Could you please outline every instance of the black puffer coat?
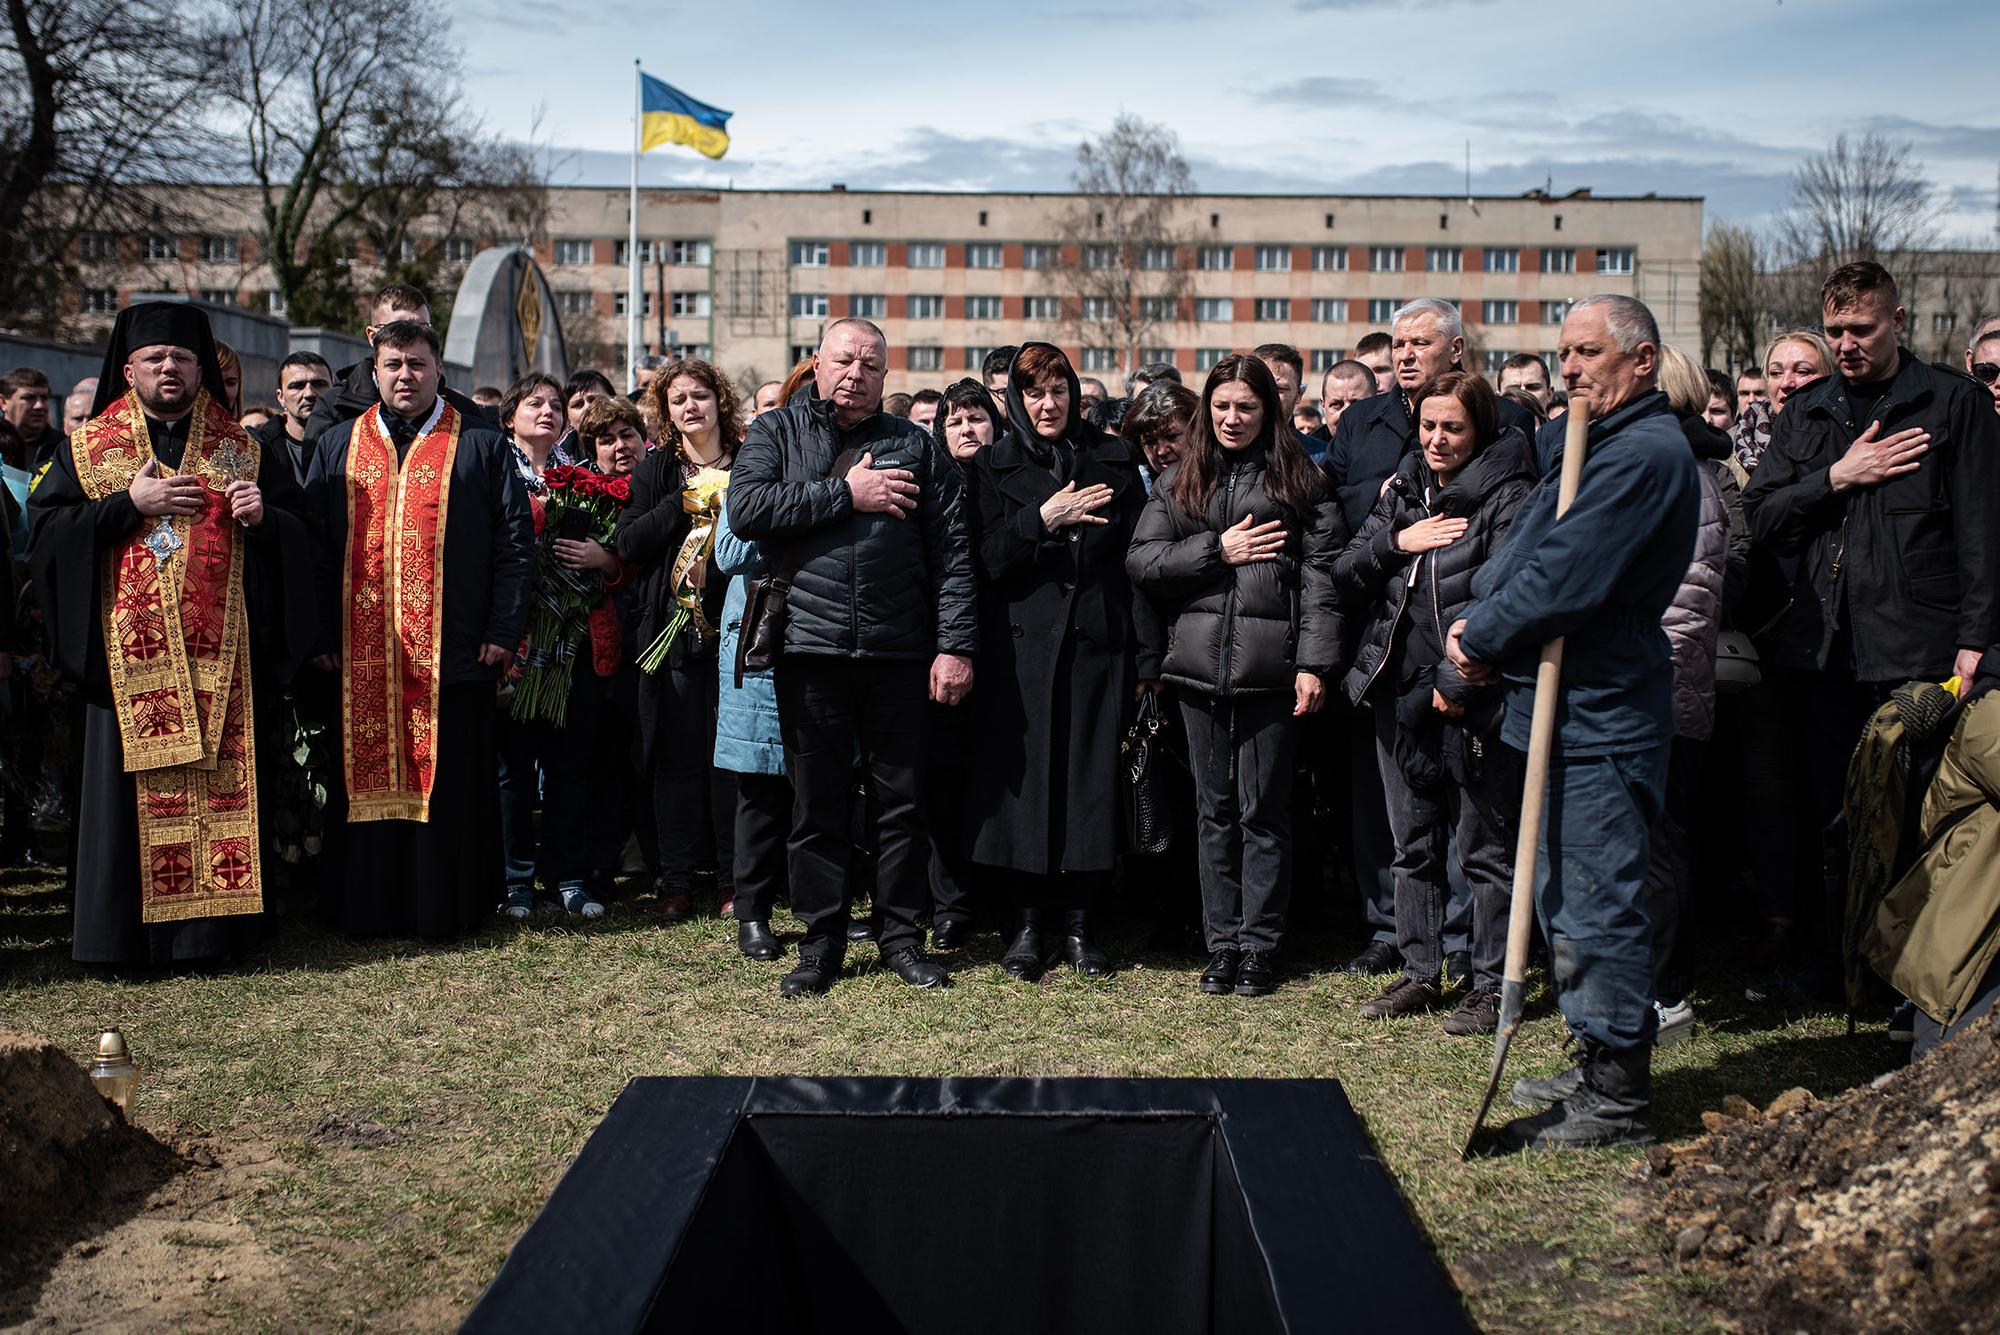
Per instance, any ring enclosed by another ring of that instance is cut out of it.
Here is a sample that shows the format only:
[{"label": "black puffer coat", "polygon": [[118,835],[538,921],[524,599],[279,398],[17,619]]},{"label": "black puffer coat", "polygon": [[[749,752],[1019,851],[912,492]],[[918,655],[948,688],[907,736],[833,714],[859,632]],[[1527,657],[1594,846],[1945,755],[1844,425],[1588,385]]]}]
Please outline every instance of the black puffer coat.
[{"label": "black puffer coat", "polygon": [[[1473,600],[1472,583],[1479,568],[1492,556],[1538,477],[1524,433],[1507,427],[1442,487],[1420,451],[1408,455],[1356,535],[1334,562],[1335,585],[1351,622],[1361,620],[1360,607],[1372,611],[1343,689],[1355,705],[1368,698],[1414,725],[1430,725],[1432,688],[1468,710],[1462,726],[1480,734],[1497,725],[1501,699],[1496,687],[1470,688],[1443,657],[1445,632]],[[1444,548],[1413,556],[1398,549],[1395,536],[1403,529],[1435,514],[1469,520],[1465,535]]]},{"label": "black puffer coat", "polygon": [[[1126,561],[1127,571],[1168,622],[1162,678],[1214,697],[1293,691],[1296,672],[1310,672],[1327,681],[1340,662],[1341,628],[1332,590],[1331,563],[1348,536],[1337,504],[1319,476],[1313,477],[1309,514],[1299,517],[1265,494],[1266,446],[1253,445],[1228,461],[1204,515],[1189,515],[1171,498],[1178,465],[1162,474],[1141,517]],[[1279,518],[1286,522],[1288,543],[1275,561],[1233,566],[1222,558],[1220,534],[1249,515],[1256,524]]]},{"label": "black puffer coat", "polygon": [[[733,533],[764,544],[775,570],[793,567],[784,652],[857,658],[927,659],[939,652],[971,656],[977,649],[974,580],[962,500],[964,485],[958,464],[923,427],[879,411],[842,430],[835,424],[831,403],[818,399],[808,387],[784,407],[755,418],[731,474],[729,517]],[[904,518],[854,511],[844,458],[836,470],[836,456],[872,454],[873,466],[911,471],[920,489],[918,508]]]}]

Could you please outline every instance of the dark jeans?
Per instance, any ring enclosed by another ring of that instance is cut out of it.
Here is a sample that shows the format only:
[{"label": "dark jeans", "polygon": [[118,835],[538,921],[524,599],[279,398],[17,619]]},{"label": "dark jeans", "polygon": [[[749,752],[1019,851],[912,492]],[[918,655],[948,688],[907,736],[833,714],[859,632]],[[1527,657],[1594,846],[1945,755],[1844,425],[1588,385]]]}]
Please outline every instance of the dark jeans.
[{"label": "dark jeans", "polygon": [[1396,762],[1391,710],[1376,713],[1377,746],[1394,844],[1396,941],[1407,977],[1436,985],[1439,981],[1446,930],[1446,912],[1452,893],[1449,865],[1454,848],[1469,891],[1473,987],[1497,992],[1503,970],[1521,792],[1522,755],[1493,738],[1463,741],[1462,778],[1446,771],[1434,785],[1412,786]]},{"label": "dark jeans", "polygon": [[1652,825],[1645,889],[1646,910],[1653,924],[1653,963],[1655,996],[1664,1003],[1684,1001],[1692,985],[1691,943],[1694,911],[1694,862],[1691,838],[1705,743],[1677,735],[1671,744],[1665,799]]},{"label": "dark jeans", "polygon": [[932,925],[948,922],[970,922],[974,915],[974,870],[968,854],[962,812],[966,770],[960,765],[939,763],[934,755],[924,781],[924,803],[930,850],[928,869]]},{"label": "dark jeans", "polygon": [[1644,902],[1650,828],[1664,800],[1670,748],[1662,744],[1646,750],[1599,757],[1552,756],[1536,877],[1536,912],[1552,952],[1552,971],[1558,1003],[1572,1032],[1606,1047],[1621,1050],[1650,1046],[1656,1031],[1652,961],[1652,930]]},{"label": "dark jeans", "polygon": [[[605,698],[606,683],[592,672],[587,656],[574,663],[565,726],[544,722],[524,722],[504,714],[499,722],[499,790],[508,888],[532,887],[538,875],[549,891],[583,879],[589,870],[588,845],[592,748],[597,719]],[[539,795],[542,809],[538,840],[534,810]]]},{"label": "dark jeans", "polygon": [[1280,944],[1291,890],[1290,794],[1296,733],[1291,694],[1219,698],[1188,691],[1180,697],[1197,797],[1197,824],[1205,939],[1210,952],[1224,948],[1275,951]]},{"label": "dark jeans", "polygon": [[719,688],[717,663],[711,655],[689,655],[681,665],[669,667],[658,675],[658,732],[654,741],[653,794],[659,873],[663,889],[670,894],[686,894],[691,886],[705,832],[712,837],[721,899],[730,899],[734,878],[733,833],[736,810],[734,773],[713,767]]},{"label": "dark jeans", "polygon": [[733,776],[737,798],[734,833],[734,917],[739,921],[769,921],[778,895],[786,881],[786,845],[793,799],[791,782],[783,775],[737,773]]},{"label": "dark jeans", "polygon": [[1329,707],[1346,710],[1345,724],[1351,829],[1350,850],[1354,877],[1361,896],[1363,914],[1374,941],[1393,944],[1396,938],[1395,899],[1393,872],[1394,840],[1389,825],[1385,787],[1375,741],[1374,709],[1367,706],[1349,707],[1336,703]]},{"label": "dark jeans", "polygon": [[921,943],[918,919],[926,904],[929,848],[920,790],[925,769],[929,664],[923,661],[856,659],[789,653],[781,655],[775,673],[782,736],[794,794],[789,860],[793,912],[806,928],[802,949],[842,952],[845,943],[847,890],[853,847],[850,814],[857,751],[868,775],[877,828],[874,903],[882,952]]}]

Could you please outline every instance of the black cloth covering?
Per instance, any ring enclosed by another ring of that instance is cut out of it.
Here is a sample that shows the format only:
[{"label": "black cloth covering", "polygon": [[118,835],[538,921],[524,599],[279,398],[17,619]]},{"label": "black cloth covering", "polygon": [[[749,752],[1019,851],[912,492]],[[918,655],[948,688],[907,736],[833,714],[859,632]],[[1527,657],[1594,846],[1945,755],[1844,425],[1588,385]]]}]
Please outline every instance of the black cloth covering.
[{"label": "black cloth covering", "polygon": [[147,346],[170,345],[194,351],[200,365],[201,384],[218,403],[227,403],[215,341],[207,317],[199,308],[176,302],[144,302],[120,310],[109,336],[90,416],[95,419],[120,399],[129,387],[124,368],[134,352]]}]

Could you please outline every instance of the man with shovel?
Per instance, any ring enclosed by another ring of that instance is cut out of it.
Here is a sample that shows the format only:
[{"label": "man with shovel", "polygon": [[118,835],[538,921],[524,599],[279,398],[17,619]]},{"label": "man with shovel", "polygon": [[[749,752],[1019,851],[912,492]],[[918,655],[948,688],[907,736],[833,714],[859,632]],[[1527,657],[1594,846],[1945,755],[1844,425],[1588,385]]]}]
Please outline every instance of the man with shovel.
[{"label": "man with shovel", "polygon": [[1562,636],[1565,645],[1535,882],[1536,914],[1551,946],[1556,997],[1582,1052],[1576,1067],[1552,1078],[1517,1082],[1514,1102],[1552,1106],[1501,1128],[1500,1143],[1514,1149],[1651,1143],[1650,1057],[1655,1035],[1650,926],[1642,898],[1650,825],[1663,799],[1674,720],[1671,657],[1660,622],[1692,557],[1700,497],[1696,465],[1665,395],[1654,388],[1661,337],[1648,307],[1631,297],[1600,294],[1575,303],[1562,328],[1559,363],[1571,400],[1589,404],[1588,446],[1574,501],[1557,519],[1558,469],[1552,469],[1516,519],[1505,544],[1474,581],[1475,604],[1449,631],[1447,653],[1469,682],[1503,677],[1509,686],[1503,741],[1527,751],[1538,655],[1545,643]]}]

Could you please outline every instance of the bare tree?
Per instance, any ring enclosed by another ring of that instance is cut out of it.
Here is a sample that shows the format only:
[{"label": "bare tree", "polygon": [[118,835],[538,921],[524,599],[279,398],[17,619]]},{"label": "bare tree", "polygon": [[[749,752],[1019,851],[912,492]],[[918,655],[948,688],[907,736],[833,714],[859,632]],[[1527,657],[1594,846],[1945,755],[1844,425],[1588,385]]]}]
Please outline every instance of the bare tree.
[{"label": "bare tree", "polygon": [[201,116],[213,97],[219,57],[207,8],[152,0],[4,0],[7,25],[0,37],[0,322],[45,333],[62,324],[62,287],[78,280],[76,241],[90,232],[182,229],[173,195],[136,186],[183,183],[213,163],[214,140],[201,127]]},{"label": "bare tree", "polygon": [[1700,311],[1703,360],[1736,369],[1755,363],[1765,323],[1764,293],[1759,275],[1759,248],[1755,234],[1749,228],[1719,221],[1711,225],[1705,242],[1701,266]]},{"label": "bare tree", "polygon": [[1111,347],[1126,374],[1137,367],[1161,328],[1183,321],[1193,262],[1193,230],[1180,221],[1181,201],[1195,190],[1194,180],[1171,129],[1121,114],[1101,140],[1080,145],[1073,179],[1080,198],[1054,223],[1062,260],[1052,273],[1063,299],[1063,323],[1087,347]]}]

